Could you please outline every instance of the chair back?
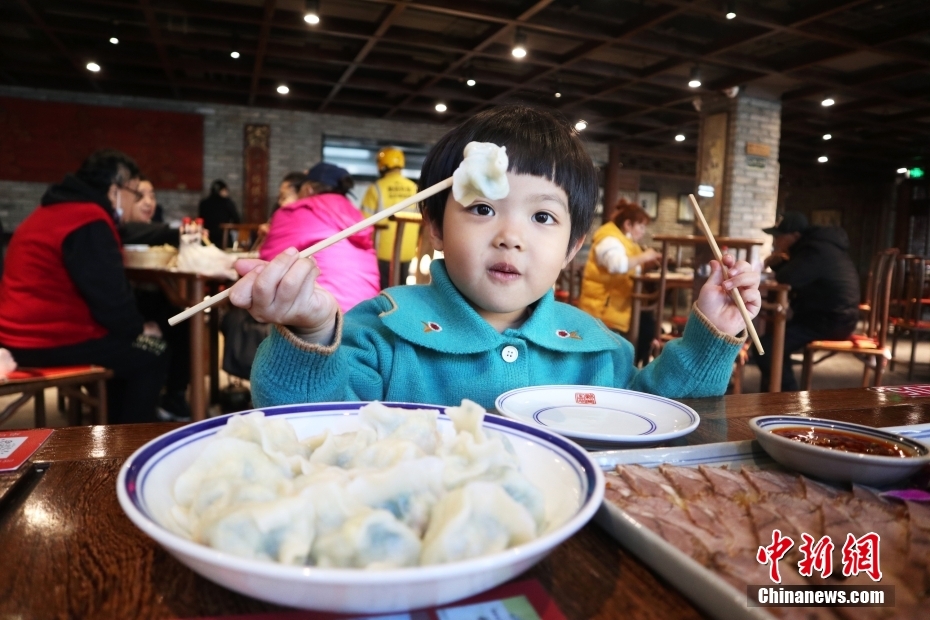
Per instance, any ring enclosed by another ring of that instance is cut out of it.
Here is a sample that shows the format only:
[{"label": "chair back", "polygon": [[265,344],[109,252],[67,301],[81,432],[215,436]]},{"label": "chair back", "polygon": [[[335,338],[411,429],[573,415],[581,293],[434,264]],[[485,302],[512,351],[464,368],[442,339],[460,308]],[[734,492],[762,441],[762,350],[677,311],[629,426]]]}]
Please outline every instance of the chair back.
[{"label": "chair back", "polygon": [[903,273],[901,279],[905,280],[905,293],[902,300],[902,317],[904,321],[912,323],[915,327],[923,318],[923,311],[926,304],[925,296],[927,292],[927,271],[930,260],[924,257],[908,255],[902,263],[902,269]]},{"label": "chair back", "polygon": [[869,310],[865,335],[876,340],[879,348],[883,348],[886,342],[890,317],[891,295],[895,269],[899,252],[895,247],[883,251],[881,256],[876,266],[873,289],[868,300]]},{"label": "chair back", "polygon": [[257,251],[264,239],[259,236],[259,228],[262,224],[252,223],[224,223],[220,224],[221,230],[221,248],[224,249],[243,251]]}]

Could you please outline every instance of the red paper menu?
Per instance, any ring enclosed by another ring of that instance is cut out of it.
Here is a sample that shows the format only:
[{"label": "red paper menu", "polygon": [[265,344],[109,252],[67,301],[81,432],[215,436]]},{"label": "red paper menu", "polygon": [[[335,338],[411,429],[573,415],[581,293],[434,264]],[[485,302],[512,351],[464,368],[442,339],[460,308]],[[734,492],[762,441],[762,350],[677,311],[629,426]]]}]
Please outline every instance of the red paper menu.
[{"label": "red paper menu", "polygon": [[[565,620],[564,616],[539,582],[534,579],[506,584],[473,597],[431,609],[383,614],[359,614],[345,615],[308,611],[280,612],[252,615],[224,616],[223,620]],[[221,620],[215,616],[199,620]]]},{"label": "red paper menu", "polygon": [[32,429],[5,431],[0,431],[0,472],[16,470],[24,464],[53,433],[53,429],[41,428],[43,429]]}]

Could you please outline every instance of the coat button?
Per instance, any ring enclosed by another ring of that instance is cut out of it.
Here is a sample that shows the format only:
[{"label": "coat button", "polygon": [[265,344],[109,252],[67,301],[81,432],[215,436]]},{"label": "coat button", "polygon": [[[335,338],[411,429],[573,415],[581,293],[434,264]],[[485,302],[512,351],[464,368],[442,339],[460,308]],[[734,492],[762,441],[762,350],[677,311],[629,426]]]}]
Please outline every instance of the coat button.
[{"label": "coat button", "polygon": [[519,352],[517,348],[513,346],[507,346],[502,349],[501,354],[502,359],[506,362],[511,363],[517,360],[519,356]]}]

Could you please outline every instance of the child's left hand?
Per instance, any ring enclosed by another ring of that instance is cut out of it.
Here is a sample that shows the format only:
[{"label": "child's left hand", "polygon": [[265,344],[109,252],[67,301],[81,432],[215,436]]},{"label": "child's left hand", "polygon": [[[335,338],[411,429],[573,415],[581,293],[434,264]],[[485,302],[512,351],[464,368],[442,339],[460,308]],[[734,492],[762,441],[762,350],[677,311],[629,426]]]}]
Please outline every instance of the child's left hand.
[{"label": "child's left hand", "polygon": [[738,289],[750,316],[755,317],[761,309],[761,295],[759,291],[760,275],[745,261],[737,261],[731,254],[723,254],[723,263],[729,271],[729,279],[724,280],[723,271],[719,262],[715,260],[710,262],[711,274],[701,289],[696,304],[698,308],[713,325],[723,332],[734,336],[747,328],[739,308],[730,296],[730,290]]}]

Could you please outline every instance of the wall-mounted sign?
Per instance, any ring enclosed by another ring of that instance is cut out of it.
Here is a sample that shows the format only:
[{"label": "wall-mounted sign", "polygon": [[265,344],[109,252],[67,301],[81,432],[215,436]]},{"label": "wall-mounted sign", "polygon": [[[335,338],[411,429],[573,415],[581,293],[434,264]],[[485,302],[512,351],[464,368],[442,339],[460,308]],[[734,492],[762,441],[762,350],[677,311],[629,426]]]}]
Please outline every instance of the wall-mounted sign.
[{"label": "wall-mounted sign", "polygon": [[770,157],[771,153],[771,147],[768,145],[759,143],[747,142],[746,145],[746,153],[747,155],[763,157]]}]

